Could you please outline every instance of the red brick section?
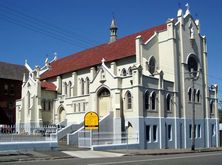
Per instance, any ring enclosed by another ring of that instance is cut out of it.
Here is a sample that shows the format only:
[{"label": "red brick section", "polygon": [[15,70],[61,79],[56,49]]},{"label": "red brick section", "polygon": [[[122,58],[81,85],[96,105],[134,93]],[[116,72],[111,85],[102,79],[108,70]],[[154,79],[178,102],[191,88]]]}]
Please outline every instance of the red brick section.
[{"label": "red brick section", "polygon": [[52,83],[44,81],[42,81],[41,84],[41,88],[48,91],[56,91],[56,86]]},{"label": "red brick section", "polygon": [[138,35],[142,35],[143,42],[146,42],[154,33],[159,31],[166,30],[167,27],[165,23],[161,25],[157,26],[147,30],[123,37],[112,43],[108,43],[97,46],[80,52],[60,59],[52,63],[51,62],[51,66],[50,70],[44,73],[41,79],[45,79],[66,73],[72,72],[77,70],[94,66],[100,64],[103,57],[107,62],[108,62],[116,60],[135,55],[135,39]]}]

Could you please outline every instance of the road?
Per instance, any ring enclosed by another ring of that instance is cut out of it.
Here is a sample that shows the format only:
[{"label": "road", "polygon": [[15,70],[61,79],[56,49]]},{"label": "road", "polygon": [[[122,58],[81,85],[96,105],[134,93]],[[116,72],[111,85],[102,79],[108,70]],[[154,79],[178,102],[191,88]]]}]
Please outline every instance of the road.
[{"label": "road", "polygon": [[216,165],[221,165],[222,163],[222,152],[207,152],[203,153],[182,154],[168,155],[159,155],[153,156],[149,155],[137,156],[127,156],[111,158],[100,158],[86,159],[76,158],[60,160],[49,160],[22,162],[17,162],[3,163],[1,164],[10,165],[14,165],[12,164],[21,165],[72,165],[76,165],[74,164],[81,165],[134,165],[132,164],[141,165],[193,165],[207,165],[211,164]]}]

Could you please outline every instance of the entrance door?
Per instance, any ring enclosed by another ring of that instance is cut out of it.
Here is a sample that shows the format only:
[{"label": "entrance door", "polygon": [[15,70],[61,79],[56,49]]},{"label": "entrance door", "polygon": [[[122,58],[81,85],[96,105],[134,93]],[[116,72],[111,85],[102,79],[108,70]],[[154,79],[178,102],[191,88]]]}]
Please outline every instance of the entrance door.
[{"label": "entrance door", "polygon": [[108,89],[104,88],[103,88],[99,91],[98,96],[98,113],[100,118],[101,116],[101,118],[105,116],[110,110],[110,93]]}]

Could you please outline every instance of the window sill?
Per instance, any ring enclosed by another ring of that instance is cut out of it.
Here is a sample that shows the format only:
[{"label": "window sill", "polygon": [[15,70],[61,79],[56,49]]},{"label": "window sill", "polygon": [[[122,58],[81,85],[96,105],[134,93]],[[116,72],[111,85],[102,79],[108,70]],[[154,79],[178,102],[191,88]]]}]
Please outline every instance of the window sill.
[{"label": "window sill", "polygon": [[147,110],[147,112],[153,113],[157,113],[159,111],[155,110]]}]

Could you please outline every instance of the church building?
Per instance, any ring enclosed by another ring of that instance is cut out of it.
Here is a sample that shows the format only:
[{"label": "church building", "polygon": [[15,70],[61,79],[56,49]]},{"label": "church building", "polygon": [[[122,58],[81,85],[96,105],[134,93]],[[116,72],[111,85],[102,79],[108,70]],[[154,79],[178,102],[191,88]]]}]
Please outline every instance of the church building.
[{"label": "church building", "polygon": [[[133,145],[137,148],[153,149],[172,148],[190,148],[192,144],[192,139],[195,138],[195,147],[215,147],[219,145],[218,134],[218,100],[217,96],[218,92],[218,85],[208,85],[208,73],[206,36],[201,35],[200,30],[200,21],[193,18],[188,6],[184,14],[181,8],[179,9],[175,18],[169,19],[163,24],[120,38],[117,37],[117,27],[115,19],[113,17],[110,28],[110,37],[109,42],[85,50],[59,59],[55,58],[50,62],[47,58],[43,67],[36,66],[33,70],[26,62],[25,65],[29,72],[29,76],[23,76],[22,93],[22,98],[16,102],[16,128],[18,133],[26,132],[33,133],[34,129],[46,125],[64,125],[63,132],[67,138],[69,144],[74,144],[74,135],[83,124],[85,114],[91,111],[96,112],[99,117],[99,132],[109,132],[115,135],[120,135],[126,131],[126,127],[125,123],[130,123],[130,127],[127,128],[128,143]],[[71,126],[76,126],[75,129],[70,131]],[[129,137],[136,137],[133,135],[137,135],[137,139]]]}]

